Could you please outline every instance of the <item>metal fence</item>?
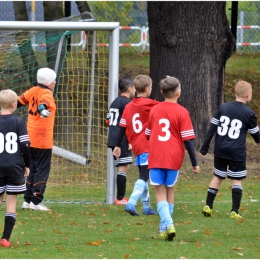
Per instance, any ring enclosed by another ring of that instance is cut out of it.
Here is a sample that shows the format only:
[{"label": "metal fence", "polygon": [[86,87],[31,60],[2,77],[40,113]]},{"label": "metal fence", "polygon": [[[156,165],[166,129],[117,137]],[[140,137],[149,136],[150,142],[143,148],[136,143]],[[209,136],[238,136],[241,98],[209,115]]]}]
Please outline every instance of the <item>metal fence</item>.
[{"label": "metal fence", "polygon": [[[120,51],[149,51],[149,33],[147,13],[147,1],[88,1],[89,7],[94,15],[99,21],[110,22],[119,21],[121,26],[120,35]],[[240,1],[238,7],[238,11],[237,42],[237,52],[260,51],[260,2],[256,1],[250,1],[246,2]],[[28,16],[31,21],[44,21],[43,8],[43,1],[35,1],[35,10],[32,10],[32,1],[26,1]],[[15,21],[12,1],[0,1],[0,21]],[[76,15],[80,13],[75,1],[71,1],[70,7],[71,15]],[[229,22],[231,19],[231,2],[227,2],[227,6],[226,11]],[[84,42],[85,33],[82,33],[82,41],[74,44],[80,44],[80,42]],[[100,43],[104,47],[107,43]]]}]

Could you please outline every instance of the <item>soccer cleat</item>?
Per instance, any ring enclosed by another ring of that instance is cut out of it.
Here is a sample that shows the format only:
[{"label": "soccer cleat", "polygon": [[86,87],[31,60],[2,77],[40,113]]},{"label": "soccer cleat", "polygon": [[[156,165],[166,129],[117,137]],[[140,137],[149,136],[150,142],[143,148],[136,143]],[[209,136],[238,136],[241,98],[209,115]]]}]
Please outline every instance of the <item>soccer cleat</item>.
[{"label": "soccer cleat", "polygon": [[125,198],[125,197],[121,200],[116,199],[115,204],[118,205],[126,205],[128,202],[128,198]]},{"label": "soccer cleat", "polygon": [[2,238],[1,241],[1,247],[11,247],[12,245],[12,243],[6,239],[4,238]]},{"label": "soccer cleat", "polygon": [[133,216],[139,216],[138,212],[136,210],[135,205],[128,203],[127,202],[125,209],[125,211]]},{"label": "soccer cleat", "polygon": [[239,214],[234,211],[233,210],[230,214],[230,218],[237,219],[243,219],[243,217]]},{"label": "soccer cleat", "polygon": [[165,240],[172,241],[176,234],[176,231],[174,226],[172,225],[170,225],[170,226],[166,232],[166,235]]},{"label": "soccer cleat", "polygon": [[148,209],[144,209],[143,212],[144,215],[158,215],[158,213],[151,208],[146,208]]},{"label": "soccer cleat", "polygon": [[206,207],[205,205],[202,211],[202,212],[204,215],[204,216],[208,217],[212,217],[213,216],[212,211],[212,210],[207,204]]},{"label": "soccer cleat", "polygon": [[40,203],[36,205],[32,202],[30,202],[30,209],[41,211],[50,211],[50,209],[46,207],[43,203]]},{"label": "soccer cleat", "polygon": [[163,232],[159,232],[159,234],[157,236],[158,239],[162,240],[166,240],[166,233],[168,232],[165,231],[161,231]]},{"label": "soccer cleat", "polygon": [[30,209],[30,203],[27,203],[25,200],[22,205],[22,209],[26,210],[24,209]]}]

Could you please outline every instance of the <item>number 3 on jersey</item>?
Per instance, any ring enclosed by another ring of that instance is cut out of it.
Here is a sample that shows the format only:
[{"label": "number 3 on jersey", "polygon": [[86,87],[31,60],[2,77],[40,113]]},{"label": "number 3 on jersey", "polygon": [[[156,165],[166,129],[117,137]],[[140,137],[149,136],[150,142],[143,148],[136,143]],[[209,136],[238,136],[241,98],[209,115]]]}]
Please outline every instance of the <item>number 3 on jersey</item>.
[{"label": "number 3 on jersey", "polygon": [[10,132],[6,134],[6,136],[3,135],[3,133],[0,133],[0,153],[3,153],[4,151],[4,150],[8,153],[12,154],[17,152],[18,148],[17,139],[17,134],[13,132]]},{"label": "number 3 on jersey", "polygon": [[[220,136],[224,136],[227,134],[232,139],[236,139],[239,137],[241,126],[242,128],[242,123],[241,121],[237,119],[233,119],[230,123],[230,120],[227,116],[221,116],[219,121],[221,122],[220,126],[218,126],[218,133]],[[230,126],[229,127],[229,122],[230,124]]]}]

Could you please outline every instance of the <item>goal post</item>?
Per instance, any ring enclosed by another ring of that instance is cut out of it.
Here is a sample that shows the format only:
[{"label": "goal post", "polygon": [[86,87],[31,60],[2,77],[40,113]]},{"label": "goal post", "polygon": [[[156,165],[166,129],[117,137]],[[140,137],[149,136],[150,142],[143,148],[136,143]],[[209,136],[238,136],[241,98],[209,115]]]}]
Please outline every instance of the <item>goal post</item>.
[{"label": "goal post", "polygon": [[[106,148],[106,131],[102,130],[103,136],[101,136],[102,144],[100,144],[100,136],[97,135],[94,145],[102,145],[102,148],[96,148],[97,160],[91,163],[97,164],[106,162],[106,180],[99,181],[96,188],[102,190],[102,185],[106,187],[105,195],[99,194],[97,198],[93,197],[88,199],[86,194],[87,188],[82,190],[80,196],[75,192],[80,185],[85,185],[95,178],[96,171],[99,171],[99,165],[95,165],[90,176],[87,172],[88,165],[82,166],[84,156],[76,151],[67,149],[68,152],[65,156],[66,148],[55,146],[55,150],[59,156],[65,159],[71,159],[74,155],[81,160],[81,166],[87,168],[80,168],[76,174],[72,171],[76,169],[75,163],[76,158],[72,164],[68,163],[61,166],[58,158],[54,159],[61,176],[67,170],[69,174],[64,178],[60,177],[62,185],[56,180],[50,184],[52,191],[45,196],[48,200],[48,195],[55,200],[67,201],[67,197],[62,195],[56,196],[64,182],[64,187],[70,186],[67,190],[74,190],[68,196],[68,200],[77,201],[99,201],[104,195],[106,204],[114,204],[115,198],[115,192],[116,170],[111,149]],[[106,110],[111,103],[118,95],[119,54],[119,22],[86,22],[82,21],[60,22],[54,22],[6,21],[0,21],[0,53],[1,55],[1,48],[8,45],[10,49],[15,47],[15,41],[8,43],[1,37],[6,31],[60,31],[73,31],[90,31],[95,32],[104,31],[108,33],[108,39],[109,43],[108,52],[108,85],[106,105]],[[11,87],[1,73],[12,66],[6,66],[6,61],[0,61],[0,89]],[[86,108],[82,104],[83,108],[93,114],[91,109],[95,98],[94,91],[92,88],[92,94],[89,101],[90,107]],[[100,150],[106,150],[106,160],[99,158]],[[82,179],[87,178],[86,183],[79,180],[76,184],[75,179],[80,175]],[[99,131],[100,123],[95,126],[91,125],[91,129]],[[68,185],[65,179],[68,175],[71,179],[72,185]],[[84,101],[85,97],[84,91],[82,91],[80,99]],[[80,137],[83,139],[77,140],[78,143],[85,143],[84,137]],[[85,152],[86,158],[92,154],[88,151]],[[21,86],[19,92],[25,89],[25,86]],[[55,69],[58,75],[58,67],[56,63]],[[93,77],[91,77],[92,85],[97,84],[93,82]],[[91,122],[91,115],[86,121]],[[71,134],[73,139],[75,136],[72,130]],[[97,105],[101,102],[98,96]],[[86,137],[88,144],[90,143],[90,139]],[[74,122],[70,127],[76,127]],[[80,68],[75,69],[73,66],[73,70],[80,70]],[[76,97],[73,102],[77,103]],[[84,113],[79,110],[78,114]],[[83,65],[86,61],[81,61]],[[98,76],[95,81],[99,81]],[[77,81],[73,77],[72,81]],[[103,163],[100,168],[104,168]],[[46,191],[48,192],[49,183]],[[92,63],[94,58],[92,54]],[[10,71],[8,76],[13,72]],[[71,174],[75,174],[73,178]],[[99,84],[96,88],[99,89]],[[98,121],[103,120],[99,118]],[[76,90],[72,89],[72,92]],[[62,93],[65,95],[68,93]],[[80,118],[76,120],[82,120]],[[57,133],[61,135],[63,133]]]}]

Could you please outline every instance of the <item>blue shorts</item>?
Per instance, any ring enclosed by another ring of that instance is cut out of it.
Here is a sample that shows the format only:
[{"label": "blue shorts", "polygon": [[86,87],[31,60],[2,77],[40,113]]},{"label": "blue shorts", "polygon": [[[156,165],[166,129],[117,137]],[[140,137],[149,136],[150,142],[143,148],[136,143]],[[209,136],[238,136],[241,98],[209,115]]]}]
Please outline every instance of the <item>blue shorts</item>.
[{"label": "blue shorts", "polygon": [[148,165],[148,153],[144,153],[142,154],[141,154],[137,156],[136,156],[135,160],[136,159],[135,165],[136,164],[138,166]]},{"label": "blue shorts", "polygon": [[174,186],[178,179],[179,171],[180,170],[174,170],[158,168],[153,168],[149,170],[150,178],[150,184],[153,185],[165,185],[166,187],[170,187]]}]

